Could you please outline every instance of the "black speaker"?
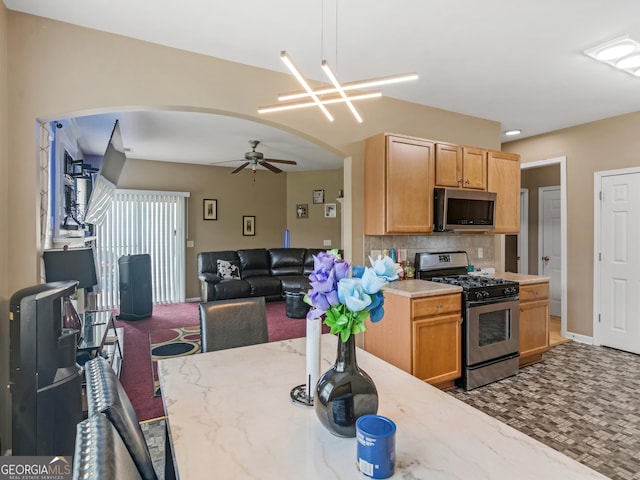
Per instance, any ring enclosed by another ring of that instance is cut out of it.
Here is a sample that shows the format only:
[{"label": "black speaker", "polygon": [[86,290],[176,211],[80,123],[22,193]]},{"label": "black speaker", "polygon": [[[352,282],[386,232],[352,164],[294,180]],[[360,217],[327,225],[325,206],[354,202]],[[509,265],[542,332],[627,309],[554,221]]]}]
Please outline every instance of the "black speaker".
[{"label": "black speaker", "polygon": [[139,320],[150,317],[153,309],[152,302],[152,291],[151,260],[149,254],[140,254],[138,255],[128,255],[120,257],[118,261],[119,267],[120,311],[117,318],[121,320]]}]

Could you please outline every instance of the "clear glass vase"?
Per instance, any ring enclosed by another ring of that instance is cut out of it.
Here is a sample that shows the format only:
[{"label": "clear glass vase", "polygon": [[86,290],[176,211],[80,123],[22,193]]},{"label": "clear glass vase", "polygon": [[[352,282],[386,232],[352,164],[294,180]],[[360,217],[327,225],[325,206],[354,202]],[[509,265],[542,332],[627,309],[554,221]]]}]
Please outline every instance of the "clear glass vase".
[{"label": "clear glass vase", "polygon": [[347,341],[343,342],[338,334],[337,358],[334,365],[320,377],[316,386],[314,406],[317,415],[320,421],[332,434],[342,437],[356,437],[355,423],[357,419],[364,414],[377,414],[378,404],[378,394],[374,382],[368,374],[357,366],[355,340],[354,335],[350,335]]}]

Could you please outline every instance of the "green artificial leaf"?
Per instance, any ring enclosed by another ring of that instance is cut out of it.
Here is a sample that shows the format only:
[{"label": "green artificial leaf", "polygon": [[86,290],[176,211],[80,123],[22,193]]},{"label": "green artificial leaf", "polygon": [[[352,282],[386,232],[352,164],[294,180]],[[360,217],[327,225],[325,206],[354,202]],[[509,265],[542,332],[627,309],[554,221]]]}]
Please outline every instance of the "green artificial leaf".
[{"label": "green artificial leaf", "polygon": [[342,341],[345,342],[347,341],[350,335],[350,333],[348,330],[344,330],[340,332],[340,336]]}]

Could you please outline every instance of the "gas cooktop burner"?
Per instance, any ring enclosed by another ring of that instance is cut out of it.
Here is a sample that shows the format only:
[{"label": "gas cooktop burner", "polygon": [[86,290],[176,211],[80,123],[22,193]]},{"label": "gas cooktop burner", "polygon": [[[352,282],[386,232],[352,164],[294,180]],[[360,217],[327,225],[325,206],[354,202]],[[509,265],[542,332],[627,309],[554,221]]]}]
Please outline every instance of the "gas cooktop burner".
[{"label": "gas cooktop burner", "polygon": [[517,298],[519,291],[519,286],[518,282],[508,280],[485,277],[466,275],[434,277],[430,281],[463,287],[463,298],[468,301],[473,300],[483,300],[513,297]]},{"label": "gas cooktop burner", "polygon": [[501,279],[468,275],[460,275],[458,276],[434,277],[431,281],[459,286],[468,289],[479,287],[500,286],[498,285],[512,286],[517,285],[517,282]]}]

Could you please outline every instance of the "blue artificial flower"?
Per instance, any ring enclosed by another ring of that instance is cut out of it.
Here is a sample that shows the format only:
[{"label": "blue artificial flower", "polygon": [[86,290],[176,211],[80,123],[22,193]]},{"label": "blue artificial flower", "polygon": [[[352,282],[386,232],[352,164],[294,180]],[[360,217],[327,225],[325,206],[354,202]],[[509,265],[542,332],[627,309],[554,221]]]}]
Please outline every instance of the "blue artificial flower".
[{"label": "blue artificial flower", "polygon": [[342,279],[338,284],[338,296],[341,302],[345,304],[350,311],[355,313],[366,309],[371,303],[371,298],[362,288],[361,279]]}]

